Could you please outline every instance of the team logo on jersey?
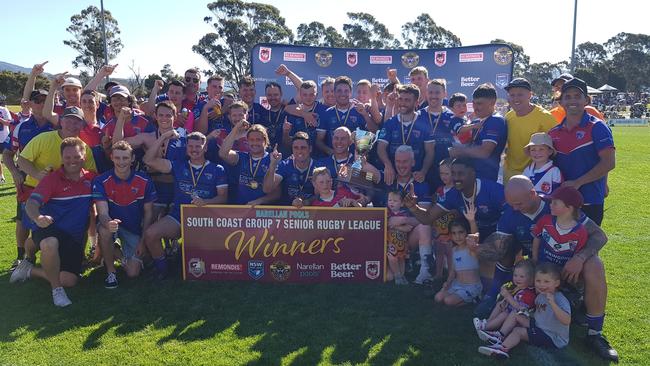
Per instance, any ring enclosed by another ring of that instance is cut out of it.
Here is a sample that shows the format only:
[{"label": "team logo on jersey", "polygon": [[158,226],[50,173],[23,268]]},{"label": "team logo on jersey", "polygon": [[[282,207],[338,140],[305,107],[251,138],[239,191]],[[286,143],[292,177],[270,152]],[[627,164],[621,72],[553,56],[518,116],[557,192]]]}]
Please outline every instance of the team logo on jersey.
[{"label": "team logo on jersey", "polygon": [[543,182],[541,185],[541,190],[545,193],[550,193],[551,189],[551,184],[548,182]]},{"label": "team logo on jersey", "polygon": [[401,56],[401,61],[403,66],[407,68],[412,68],[418,65],[419,61],[419,55],[414,52],[407,52]]},{"label": "team logo on jersey", "polygon": [[137,194],[139,192],[139,188],[137,187],[131,187],[131,191],[133,194]]},{"label": "team logo on jersey", "polygon": [[500,47],[495,51],[493,56],[494,60],[498,65],[503,65],[501,66],[507,65],[511,63],[513,59],[513,54],[512,50],[508,47]]},{"label": "team logo on jersey", "polygon": [[270,267],[271,273],[273,278],[277,281],[284,281],[288,279],[291,273],[291,266],[283,261],[277,261],[272,263]]},{"label": "team logo on jersey", "polygon": [[205,267],[205,263],[202,259],[198,258],[193,258],[189,260],[188,265],[188,269],[189,273],[193,275],[196,279],[200,277],[206,273]]},{"label": "team logo on jersey", "polygon": [[264,261],[260,260],[249,260],[248,263],[248,272],[249,276],[255,280],[258,280],[264,276]]},{"label": "team logo on jersey", "polygon": [[355,51],[349,51],[347,52],[346,53],[346,62],[348,66],[353,67],[357,65],[358,61],[358,53]]},{"label": "team logo on jersey", "polygon": [[365,273],[366,277],[372,280],[376,279],[379,277],[380,273],[380,262],[378,261],[366,261],[365,264]]},{"label": "team logo on jersey", "polygon": [[580,130],[576,132],[576,138],[579,140],[583,139],[585,136],[585,132]]},{"label": "team logo on jersey", "polygon": [[434,62],[436,66],[441,67],[445,65],[446,63],[446,51],[436,51],[434,54]]},{"label": "team logo on jersey", "polygon": [[319,50],[315,55],[315,60],[319,67],[327,67],[331,65],[333,56],[332,56],[331,52],[324,50]]},{"label": "team logo on jersey", "polygon": [[496,78],[495,83],[497,87],[503,88],[507,86],[509,82],[509,74],[505,74],[499,73],[501,74],[496,74]]},{"label": "team logo on jersey", "polygon": [[268,47],[260,47],[258,55],[260,61],[264,63],[268,63],[271,59],[271,53],[272,49]]}]

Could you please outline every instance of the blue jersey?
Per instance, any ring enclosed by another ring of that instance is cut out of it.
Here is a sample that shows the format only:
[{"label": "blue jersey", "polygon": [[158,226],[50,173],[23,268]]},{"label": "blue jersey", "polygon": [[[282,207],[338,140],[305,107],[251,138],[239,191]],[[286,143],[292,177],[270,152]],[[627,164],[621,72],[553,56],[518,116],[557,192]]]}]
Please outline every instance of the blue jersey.
[{"label": "blue jersey", "polygon": [[498,178],[499,167],[502,154],[505,148],[507,140],[507,126],[504,118],[496,113],[484,120],[480,129],[472,141],[472,146],[479,146],[485,143],[493,143],[496,145],[489,157],[484,159],[474,159],[474,165],[477,178],[488,179],[496,182]]},{"label": "blue jersey", "polygon": [[353,132],[358,128],[366,131],[366,123],[363,117],[355,108],[351,107],[346,110],[340,110],[335,106],[334,106],[327,109],[321,116],[321,123],[317,130],[326,132],[326,142],[327,146],[332,147],[331,139],[335,130],[339,127],[344,126]]},{"label": "blue jersey", "polygon": [[448,148],[452,146],[454,139],[452,132],[452,120],[454,117],[452,112],[444,107],[441,113],[428,113],[426,108],[420,111],[428,123],[432,131],[433,140],[435,141],[435,152],[433,164],[434,168],[438,166],[439,162],[449,157],[449,153]]},{"label": "blue jersey", "polygon": [[382,128],[379,132],[378,140],[387,144],[387,151],[390,161],[394,161],[395,152],[400,145],[408,145],[412,147],[414,153],[415,163],[413,170],[418,171],[422,169],[425,153],[425,144],[432,144],[434,141],[432,131],[425,114],[416,111],[414,121],[407,124],[401,121],[402,115],[398,114],[385,122]]},{"label": "blue jersey", "polygon": [[[490,180],[480,179],[476,179],[476,188],[474,202],[476,209],[476,222],[479,230],[480,240],[483,240],[496,231],[497,225],[502,213],[505,200],[504,193],[504,189],[502,185]],[[455,188],[451,188],[447,193],[444,201],[438,200],[437,205],[446,211],[456,210],[462,214],[465,210],[466,200],[461,192]]]},{"label": "blue jersey", "polygon": [[233,168],[233,173],[236,177],[237,193],[232,202],[236,204],[246,204],[251,201],[259,198],[265,195],[262,188],[265,175],[269,168],[270,164],[270,155],[266,152],[262,158],[253,159],[248,152],[238,152],[239,159],[237,165]]},{"label": "blue jersey", "polygon": [[324,157],[316,160],[315,167],[326,167],[329,171],[333,181],[333,188],[337,187],[338,181],[338,171],[342,166],[352,164],[354,161],[354,154],[349,154],[347,158],[341,159],[337,159],[333,156]]},{"label": "blue jersey", "polygon": [[[575,180],[587,173],[600,162],[599,152],[605,149],[615,148],[612,134],[608,127],[599,119],[584,112],[581,122],[571,130],[567,130],[566,120],[548,132],[553,140],[553,144],[557,152],[555,163],[562,173],[565,180]],[[604,204],[606,177],[602,177],[596,181],[582,185],[579,190],[583,196],[585,204]]]},{"label": "blue jersey", "polygon": [[[152,171],[149,174],[155,186],[157,193],[157,203],[164,204],[172,204],[175,195],[174,180],[172,173],[163,173]],[[162,158],[172,161],[181,160],[185,159],[186,153],[186,139],[183,133],[178,139],[168,140],[162,151]],[[156,139],[158,139],[160,135],[159,130],[154,131]],[[180,133],[185,131],[181,129],[175,129]]]},{"label": "blue jersey", "polygon": [[246,119],[249,123],[254,124],[263,124],[263,119],[262,115],[268,112],[269,111],[260,104],[255,102],[254,102],[252,106],[249,106],[249,110],[248,110]]},{"label": "blue jersey", "polygon": [[301,170],[296,167],[292,158],[283,160],[279,164],[276,173],[282,177],[282,204],[291,205],[294,198],[310,199],[314,194],[314,188],[311,179],[313,174],[313,170],[316,166],[316,162],[312,159],[310,160],[309,165],[305,170]]},{"label": "blue jersey", "polygon": [[180,222],[180,209],[182,204],[190,204],[194,195],[204,199],[211,199],[217,196],[217,188],[227,187],[227,182],[224,169],[221,165],[217,165],[207,160],[202,166],[196,167],[191,165],[188,159],[178,159],[174,161],[170,161],[171,165],[171,171],[174,177],[174,184],[175,188],[174,197],[174,208],[169,214]]},{"label": "blue jersey", "polygon": [[[398,183],[396,178],[392,185],[383,185],[383,194],[374,201],[373,204],[379,207],[387,207],[388,192],[393,191],[399,191],[403,196],[409,193],[412,185],[418,201],[418,205],[430,205],[432,202],[432,198],[429,186],[426,182],[418,182],[411,179],[408,183]],[[383,176],[381,180],[383,181]]]},{"label": "blue jersey", "polygon": [[274,146],[276,144],[282,144],[282,127],[286,116],[288,116],[284,110],[284,105],[278,111],[266,110],[263,111],[260,116],[260,121],[259,123],[266,127],[270,143],[270,146]]},{"label": "blue jersey", "polygon": [[532,231],[537,221],[544,216],[550,214],[550,206],[546,201],[541,200],[538,210],[532,214],[525,214],[519,211],[514,210],[510,205],[506,204],[497,225],[497,232],[503,234],[512,235],[517,249],[520,247],[523,251],[524,255],[531,255],[533,236]]},{"label": "blue jersey", "polygon": [[287,121],[292,124],[292,128],[290,132],[290,136],[294,135],[298,132],[304,132],[308,134],[310,143],[312,147],[312,154],[316,153],[315,144],[316,139],[317,135],[317,130],[320,126],[322,114],[326,111],[328,107],[321,103],[317,101],[312,108],[313,109],[306,111],[308,112],[317,114],[316,119],[316,125],[312,127],[313,126],[308,126],[303,118],[289,114],[287,114]]},{"label": "blue jersey", "polygon": [[156,191],[150,178],[143,172],[138,172],[132,171],[131,175],[125,180],[120,179],[115,173],[113,169],[93,179],[93,199],[96,201],[106,201],[108,205],[110,219],[121,219],[120,226],[124,227],[130,232],[137,235],[141,235],[142,231],[142,222],[144,215],[144,204],[155,201],[156,199]]}]

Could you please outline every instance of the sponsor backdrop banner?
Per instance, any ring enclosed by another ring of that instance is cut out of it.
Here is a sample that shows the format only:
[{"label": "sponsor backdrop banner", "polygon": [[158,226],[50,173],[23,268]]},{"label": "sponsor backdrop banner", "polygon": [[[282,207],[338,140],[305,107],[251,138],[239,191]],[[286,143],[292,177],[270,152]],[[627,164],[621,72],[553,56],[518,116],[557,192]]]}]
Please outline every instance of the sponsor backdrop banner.
[{"label": "sponsor backdrop banner", "polygon": [[289,79],[274,73],[278,66],[283,63],[304,80],[315,80],[319,86],[324,77],[350,76],[355,83],[361,79],[367,79],[374,83],[384,85],[387,81],[386,70],[390,68],[397,69],[398,77],[402,83],[409,83],[408,71],[417,66],[427,67],[429,78],[444,78],[447,82],[448,95],[459,91],[470,97],[476,86],[488,82],[496,86],[499,98],[507,98],[503,88],[510,81],[513,67],[513,50],[506,44],[493,44],[441,49],[423,49],[409,50],[333,48],[269,44],[257,44],[252,51],[252,73],[257,82],[256,87],[257,101],[264,103],[264,87],[267,82],[275,81],[283,86],[284,98],[288,100],[295,95],[295,91]]},{"label": "sponsor backdrop banner", "polygon": [[215,205],[200,207],[184,205],[182,209],[183,261],[183,278],[187,280],[223,280],[312,283],[317,282],[384,282],[385,264],[386,213],[384,208],[313,208],[297,209],[288,207],[272,206],[260,207]]}]

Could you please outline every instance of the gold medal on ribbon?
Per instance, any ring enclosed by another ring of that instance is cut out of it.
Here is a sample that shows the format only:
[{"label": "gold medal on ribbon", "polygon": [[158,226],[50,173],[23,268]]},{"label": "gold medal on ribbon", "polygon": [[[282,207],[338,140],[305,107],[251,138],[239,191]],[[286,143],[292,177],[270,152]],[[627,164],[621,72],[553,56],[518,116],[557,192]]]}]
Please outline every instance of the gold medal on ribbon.
[{"label": "gold medal on ribbon", "polygon": [[254,190],[258,188],[258,182],[254,180],[252,181],[251,181],[249,185],[250,185],[250,188],[254,189]]}]

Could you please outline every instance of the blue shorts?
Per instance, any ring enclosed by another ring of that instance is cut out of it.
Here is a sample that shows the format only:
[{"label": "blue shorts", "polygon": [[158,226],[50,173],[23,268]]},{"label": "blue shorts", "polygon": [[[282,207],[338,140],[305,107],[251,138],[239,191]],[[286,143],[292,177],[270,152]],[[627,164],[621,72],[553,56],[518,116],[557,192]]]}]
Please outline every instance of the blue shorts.
[{"label": "blue shorts", "polygon": [[454,280],[451,285],[447,292],[450,294],[454,294],[458,296],[466,303],[472,303],[479,299],[481,295],[482,289],[482,285],[480,282],[475,284],[464,284]]},{"label": "blue shorts", "polygon": [[531,317],[530,320],[530,326],[527,331],[529,340],[528,339],[529,344],[540,347],[557,349],[558,348],[554,343],[552,339],[540,328],[536,327],[535,323],[535,319]]}]

